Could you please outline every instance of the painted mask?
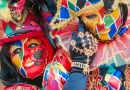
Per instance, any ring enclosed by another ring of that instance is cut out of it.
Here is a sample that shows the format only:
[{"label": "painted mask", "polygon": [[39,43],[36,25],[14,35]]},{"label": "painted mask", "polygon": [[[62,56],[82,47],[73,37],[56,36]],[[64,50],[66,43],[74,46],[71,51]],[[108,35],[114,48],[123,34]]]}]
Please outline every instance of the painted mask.
[{"label": "painted mask", "polygon": [[121,13],[119,5],[114,11],[112,8],[111,8],[106,11],[105,12],[105,7],[101,7],[101,8],[97,10],[96,8],[96,10],[94,9],[87,10],[83,15],[82,13],[82,18],[87,27],[100,39],[103,41],[110,40],[114,37],[116,36],[116,35],[119,31],[121,23]]},{"label": "painted mask", "polygon": [[20,74],[25,77],[29,78],[33,78],[40,75],[41,73],[42,75],[42,72],[45,66],[46,66],[47,60],[47,52],[46,47],[43,41],[40,37],[33,37],[31,38],[21,39],[13,43],[10,47],[11,58],[12,62]]}]

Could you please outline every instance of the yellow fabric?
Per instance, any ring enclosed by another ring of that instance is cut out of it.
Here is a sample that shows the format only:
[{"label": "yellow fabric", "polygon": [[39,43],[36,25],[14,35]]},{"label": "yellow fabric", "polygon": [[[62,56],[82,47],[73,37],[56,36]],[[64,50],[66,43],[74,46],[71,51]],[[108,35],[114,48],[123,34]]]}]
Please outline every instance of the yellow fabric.
[{"label": "yellow fabric", "polygon": [[104,79],[106,83],[109,79],[111,77],[109,76],[111,75],[107,74],[105,75],[105,79]]},{"label": "yellow fabric", "polygon": [[57,68],[64,73],[66,73],[66,71],[64,67],[60,64],[57,64]]},{"label": "yellow fabric", "polygon": [[69,0],[75,4],[76,2],[76,0]]}]

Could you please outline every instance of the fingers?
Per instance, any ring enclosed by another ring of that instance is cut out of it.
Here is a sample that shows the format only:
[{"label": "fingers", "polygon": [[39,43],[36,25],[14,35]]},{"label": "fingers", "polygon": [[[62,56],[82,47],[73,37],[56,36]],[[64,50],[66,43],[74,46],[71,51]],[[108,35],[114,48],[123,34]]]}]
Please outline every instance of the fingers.
[{"label": "fingers", "polygon": [[78,32],[77,45],[76,46],[80,48],[82,48],[82,41],[84,37],[84,27],[81,20],[79,20],[78,27]]},{"label": "fingers", "polygon": [[71,43],[70,48],[70,53],[73,48],[74,51],[74,46],[76,45],[77,37],[77,35],[75,31],[73,29],[71,41],[70,45]]},{"label": "fingers", "polygon": [[80,32],[84,33],[84,27],[82,21],[79,21],[78,26],[78,35]]},{"label": "fingers", "polygon": [[73,29],[72,36],[71,40],[73,40],[77,41],[77,35],[75,31]]},{"label": "fingers", "polygon": [[74,46],[75,47],[76,46],[77,36],[76,32],[73,30],[72,35],[70,46],[70,48],[69,49],[72,60],[73,60],[74,56],[73,58],[73,52],[75,54]]}]

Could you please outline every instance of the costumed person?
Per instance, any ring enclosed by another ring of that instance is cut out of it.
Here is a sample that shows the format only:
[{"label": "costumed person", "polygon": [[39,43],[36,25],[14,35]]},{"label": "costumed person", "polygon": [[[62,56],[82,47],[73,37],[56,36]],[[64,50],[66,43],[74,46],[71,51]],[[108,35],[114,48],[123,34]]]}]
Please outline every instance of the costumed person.
[{"label": "costumed person", "polygon": [[[3,90],[11,90],[9,89],[15,90],[19,89],[36,90],[62,90],[67,79],[68,79],[70,70],[71,69],[70,58],[68,54],[66,52],[62,47],[58,47],[55,53],[55,45],[52,41],[47,32],[48,28],[49,30],[51,29],[48,24],[44,21],[39,12],[37,7],[34,7],[35,3],[27,1],[23,3],[23,9],[18,9],[19,6],[17,2],[12,0],[10,2],[8,1],[3,1],[2,0],[1,5],[3,5],[0,10],[1,12],[1,16],[3,28],[4,38],[0,40],[0,44],[2,48],[0,55],[1,71],[1,77],[2,83],[6,86]],[[5,15],[4,14],[8,14],[8,17]],[[34,13],[36,9],[37,13]],[[34,6],[32,7],[28,8],[30,7],[28,6]],[[84,79],[85,81],[88,79]],[[7,13],[2,13],[5,12]]]},{"label": "costumed person", "polygon": [[[128,6],[130,2],[129,0],[87,0],[89,1],[83,0],[58,0],[57,3],[57,12],[54,17],[50,23],[51,27],[56,30],[49,33],[53,37],[51,38],[56,38],[58,44],[62,46],[67,51],[69,51],[69,49],[71,41],[71,34],[73,30],[77,31],[78,27],[78,20],[75,19],[79,16],[81,16],[81,19],[85,26],[86,30],[90,32],[96,36],[98,40],[98,43],[97,52],[95,55],[93,62],[92,62],[89,70],[91,71],[88,76],[87,78],[86,89],[89,90],[97,89],[102,90],[110,90],[108,89],[115,90],[129,90],[130,86],[130,82],[129,84],[130,78],[130,73],[129,75],[130,69],[129,65],[130,63],[130,57],[129,52],[130,54],[129,40],[130,40],[129,36],[130,32],[129,28],[130,24],[130,9]],[[69,77],[68,81],[69,81],[70,87],[71,89],[71,84],[73,83],[73,79]],[[72,67],[73,65],[73,61],[72,62]],[[76,79],[76,74],[75,77]],[[81,81],[77,82],[78,83]],[[73,60],[73,56],[72,59]]]},{"label": "costumed person", "polygon": [[[17,1],[2,1],[1,4],[1,10],[0,8],[3,28],[4,37],[5,38],[1,39],[0,46],[1,44],[2,48],[0,55],[1,65],[1,77],[2,83],[6,86],[4,90],[8,90],[12,89],[15,90],[19,89],[36,90],[42,89],[49,90],[57,89],[56,90],[60,89],[62,90],[64,85],[66,81],[69,76],[70,68],[71,70],[71,65],[69,60],[69,57],[65,51],[60,47],[57,48],[55,55],[54,54],[54,50],[55,46],[48,34],[46,29],[51,29],[47,23],[43,20],[38,10],[40,10],[38,8],[34,6],[36,4],[33,2],[21,2],[24,3],[20,6],[21,8],[23,4],[23,8],[21,9],[17,8],[19,7]],[[37,13],[35,11],[36,9]],[[44,76],[43,74],[44,71]]]},{"label": "costumed person", "polygon": [[[2,19],[2,27],[4,38],[0,40],[0,44],[2,47],[0,55],[0,66],[1,64],[0,78],[2,82],[5,86],[4,90],[19,90],[17,89],[24,90],[38,90],[46,88],[47,87],[42,85],[42,84],[47,82],[42,82],[47,80],[48,79],[50,82],[48,86],[51,86],[47,88],[51,88],[53,87],[57,89],[60,88],[56,85],[60,82],[65,83],[67,78],[69,74],[68,74],[70,70],[70,64],[67,57],[66,58],[66,53],[62,48],[58,47],[55,54],[55,51],[56,47],[54,43],[50,37],[48,33],[49,30],[52,30],[48,23],[44,20],[46,20],[46,14],[44,13],[49,13],[49,12],[46,7],[44,2],[29,0],[9,0],[11,1],[5,0],[1,0],[0,3],[0,19]],[[57,76],[58,74],[58,78],[52,77],[53,78],[47,76],[45,72],[44,72],[46,67],[46,71],[47,71],[49,67],[51,71],[48,73],[50,73],[54,74],[56,72]],[[43,79],[44,73],[45,73],[46,77],[47,78]],[[52,83],[51,79],[54,78],[54,80]],[[54,73],[52,71],[52,69],[55,69]],[[57,79],[59,80],[57,84]]]}]

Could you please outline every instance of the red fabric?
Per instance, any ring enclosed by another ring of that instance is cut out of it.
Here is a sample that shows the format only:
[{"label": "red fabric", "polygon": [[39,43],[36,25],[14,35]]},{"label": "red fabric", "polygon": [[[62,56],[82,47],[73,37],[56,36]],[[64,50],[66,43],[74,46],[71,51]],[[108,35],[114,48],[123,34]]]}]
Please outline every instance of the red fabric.
[{"label": "red fabric", "polygon": [[67,9],[68,7],[67,0],[62,0],[62,5],[64,5]]},{"label": "red fabric", "polygon": [[[62,47],[58,47],[56,53],[53,58],[54,62],[56,61],[60,62],[67,71],[70,72],[71,68],[71,64],[68,59],[67,57],[67,53],[66,52]],[[69,56],[68,55],[68,57],[69,57]]]},{"label": "red fabric", "polygon": [[29,25],[32,19],[33,20],[37,22],[38,22],[38,17],[34,16],[31,12],[28,11],[28,16],[27,16],[25,21],[24,24],[25,26],[29,26]]},{"label": "red fabric", "polygon": [[[113,76],[111,76],[108,82],[108,84],[114,88],[116,90],[118,90],[118,87],[120,83],[119,79],[118,79]],[[113,83],[114,83],[114,84],[113,85]]]},{"label": "red fabric", "polygon": [[17,6],[15,11],[17,15],[18,14],[21,13],[23,9],[24,4],[26,0],[21,0],[18,2],[18,6]]},{"label": "red fabric", "polygon": [[3,31],[4,30],[6,30],[7,23],[2,20]]}]

